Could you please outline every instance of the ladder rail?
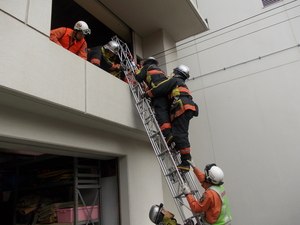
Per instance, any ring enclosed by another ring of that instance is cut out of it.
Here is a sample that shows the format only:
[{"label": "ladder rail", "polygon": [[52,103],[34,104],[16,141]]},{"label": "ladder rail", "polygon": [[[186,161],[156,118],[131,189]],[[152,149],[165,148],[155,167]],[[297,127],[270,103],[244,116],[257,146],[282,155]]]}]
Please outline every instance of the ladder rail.
[{"label": "ladder rail", "polygon": [[[180,161],[179,153],[172,148],[168,146],[158,124],[151,106],[150,101],[146,98],[141,98],[146,88],[146,84],[137,82],[134,75],[135,71],[139,69],[137,64],[132,55],[126,43],[125,43],[116,36],[111,39],[115,41],[121,46],[118,54],[122,67],[125,68],[124,72],[126,79],[135,101],[135,105],[137,109],[146,131],[166,181],[179,213],[185,225],[193,225],[194,223],[193,218],[200,225],[202,224],[201,219],[201,214],[193,213],[189,206],[189,205],[184,202],[185,196],[181,189],[184,184],[189,186],[195,199],[200,199],[201,195],[197,188],[193,178],[190,173],[191,172],[183,173],[178,170],[177,166]],[[192,214],[189,218],[185,216],[184,208]]]}]

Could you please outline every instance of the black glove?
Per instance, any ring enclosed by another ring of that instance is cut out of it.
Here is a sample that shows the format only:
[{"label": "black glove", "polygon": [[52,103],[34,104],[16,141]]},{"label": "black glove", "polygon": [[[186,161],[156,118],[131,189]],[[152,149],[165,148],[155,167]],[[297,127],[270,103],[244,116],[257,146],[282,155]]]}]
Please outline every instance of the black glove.
[{"label": "black glove", "polygon": [[125,68],[122,66],[118,64],[115,65],[117,66],[114,71],[119,72],[121,71],[124,72]]},{"label": "black glove", "polygon": [[149,96],[147,92],[144,93],[140,96],[143,98],[148,98]]}]

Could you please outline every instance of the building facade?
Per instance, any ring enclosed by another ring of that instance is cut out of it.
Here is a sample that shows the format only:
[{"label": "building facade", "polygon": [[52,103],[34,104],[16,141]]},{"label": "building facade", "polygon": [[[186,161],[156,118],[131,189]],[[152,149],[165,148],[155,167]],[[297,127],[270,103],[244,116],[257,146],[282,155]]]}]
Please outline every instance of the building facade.
[{"label": "building facade", "polygon": [[[109,223],[129,225],[152,224],[148,217],[150,206],[164,201],[166,207],[178,215],[154,154],[136,110],[127,84],[119,80],[62,48],[49,40],[49,30],[60,26],[69,26],[78,20],[86,20],[90,25],[94,21],[78,10],[78,6],[101,22],[101,31],[98,37],[96,25],[87,41],[94,44],[103,44],[110,39],[112,34],[117,35],[129,44],[137,61],[152,55],[157,58],[162,68],[169,74],[179,64],[186,64],[190,69],[191,78],[187,83],[200,110],[200,116],[192,119],[190,126],[191,152],[195,163],[201,170],[208,163],[214,162],[224,170],[226,188],[234,224],[297,224],[299,218],[297,210],[300,200],[297,191],[298,152],[300,131],[300,110],[297,85],[299,80],[300,58],[299,46],[300,40],[300,6],[298,0],[268,1],[260,0],[248,2],[236,0],[219,2],[198,0],[184,1],[147,1],[81,0],[64,0],[66,7],[57,0],[9,0],[1,0],[0,5],[0,22],[4,28],[1,33],[0,104],[0,152],[30,152],[99,159],[103,161],[116,159],[118,163],[118,175],[104,179],[105,199],[104,224]],[[113,220],[106,212],[115,212]],[[117,189],[117,195],[112,191]]]}]

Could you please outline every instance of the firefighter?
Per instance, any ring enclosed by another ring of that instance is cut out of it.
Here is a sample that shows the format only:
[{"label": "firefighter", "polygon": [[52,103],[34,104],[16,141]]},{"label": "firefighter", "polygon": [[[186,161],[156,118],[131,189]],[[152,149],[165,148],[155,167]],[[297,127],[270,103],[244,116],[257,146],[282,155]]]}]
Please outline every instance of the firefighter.
[{"label": "firefighter", "polygon": [[230,225],[232,219],[225,190],[222,184],[223,184],[224,174],[222,170],[214,163],[206,165],[203,173],[197,168],[193,162],[189,160],[189,162],[193,169],[195,174],[205,191],[199,201],[195,200],[188,186],[183,185],[182,190],[186,196],[188,202],[192,211],[196,213],[204,213],[204,217],[202,219],[204,220],[204,224]]},{"label": "firefighter", "polygon": [[190,148],[189,135],[188,133],[190,120],[195,116],[198,116],[198,105],[194,102],[186,83],[185,85],[185,80],[189,78],[189,68],[184,65],[180,65],[173,70],[173,75],[169,79],[153,88],[147,91],[144,95],[144,97],[149,97],[168,96],[169,100],[171,126],[172,128],[172,132],[175,144],[175,149],[179,151],[181,155],[181,162],[176,168],[186,171],[190,171],[190,164],[186,161],[191,159]]},{"label": "firefighter", "polygon": [[150,210],[149,213],[149,217],[151,221],[155,224],[170,225],[179,225],[174,217],[174,214],[169,211],[168,211],[163,208],[163,204],[162,203],[159,205],[153,205]]},{"label": "firefighter", "polygon": [[116,63],[118,52],[120,48],[119,44],[115,41],[112,40],[103,46],[99,46],[88,49],[88,61],[100,68],[111,74],[116,77],[122,80],[124,80],[124,75],[123,70],[120,64]]},{"label": "firefighter", "polygon": [[82,58],[86,60],[87,60],[87,45],[86,41],[84,37],[91,34],[91,31],[88,26],[84,21],[79,21],[74,25],[74,29],[63,27],[58,28],[50,31],[50,40],[76,54]]},{"label": "firefighter", "polygon": [[[165,74],[158,66],[158,61],[153,57],[148,57],[143,63],[141,68],[135,72],[135,77],[138,82],[143,82],[143,81],[147,84],[148,88],[152,88],[157,86],[162,83],[168,79]],[[169,116],[169,112],[170,108],[169,103],[168,96],[162,96],[156,96],[151,99],[151,102],[155,112],[156,119],[158,123],[168,145],[172,144],[173,137],[171,127],[171,122]]]}]

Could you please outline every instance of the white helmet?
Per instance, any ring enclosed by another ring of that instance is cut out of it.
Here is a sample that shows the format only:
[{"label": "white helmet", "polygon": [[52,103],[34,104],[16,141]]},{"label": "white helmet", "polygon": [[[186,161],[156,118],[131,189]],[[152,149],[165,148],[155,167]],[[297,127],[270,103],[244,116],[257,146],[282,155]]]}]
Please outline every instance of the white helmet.
[{"label": "white helmet", "polygon": [[87,23],[86,23],[83,21],[78,21],[74,26],[74,30],[82,32],[84,35],[90,35],[91,33],[91,31],[88,26]]},{"label": "white helmet", "polygon": [[150,210],[149,213],[149,217],[151,221],[155,224],[159,224],[163,219],[164,218],[164,214],[162,212],[163,208],[163,204],[162,203],[158,206],[159,205],[153,205]]},{"label": "white helmet", "polygon": [[143,63],[143,65],[151,64],[155,64],[157,66],[158,65],[158,61],[153,57],[152,56],[147,58],[146,58]]},{"label": "white helmet", "polygon": [[173,71],[175,75],[180,75],[182,78],[187,79],[190,77],[189,72],[189,68],[187,66],[183,65],[180,65],[176,67]]},{"label": "white helmet", "polygon": [[210,164],[206,165],[205,170],[204,168],[205,174],[205,179],[210,183],[217,185],[221,185],[223,184],[224,174],[222,170],[217,166],[213,163],[214,164]]},{"label": "white helmet", "polygon": [[110,51],[115,54],[118,54],[119,48],[120,50],[120,45],[115,41],[110,41],[103,47],[106,49]]}]

